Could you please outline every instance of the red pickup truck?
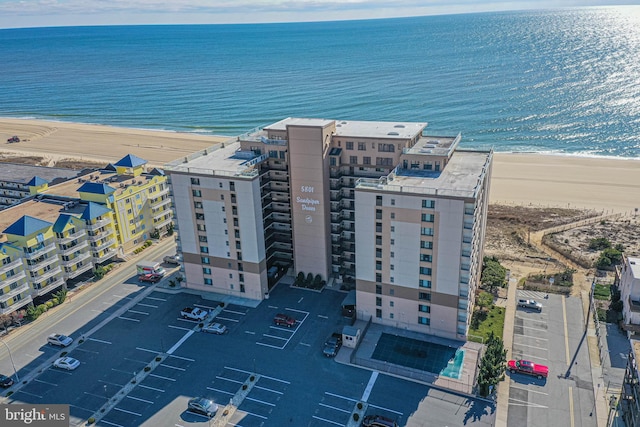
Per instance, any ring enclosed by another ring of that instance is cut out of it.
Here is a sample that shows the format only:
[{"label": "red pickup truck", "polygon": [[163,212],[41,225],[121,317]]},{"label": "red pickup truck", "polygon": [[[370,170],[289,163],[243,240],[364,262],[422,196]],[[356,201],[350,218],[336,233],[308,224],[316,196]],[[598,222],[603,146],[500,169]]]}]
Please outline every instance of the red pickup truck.
[{"label": "red pickup truck", "polygon": [[161,280],[163,276],[159,274],[150,273],[148,274],[139,275],[138,280],[141,282],[148,282],[155,283]]},{"label": "red pickup truck", "polygon": [[547,366],[536,364],[533,362],[525,360],[510,360],[508,363],[508,368],[511,373],[520,373],[535,376],[539,379],[547,378],[549,370]]}]

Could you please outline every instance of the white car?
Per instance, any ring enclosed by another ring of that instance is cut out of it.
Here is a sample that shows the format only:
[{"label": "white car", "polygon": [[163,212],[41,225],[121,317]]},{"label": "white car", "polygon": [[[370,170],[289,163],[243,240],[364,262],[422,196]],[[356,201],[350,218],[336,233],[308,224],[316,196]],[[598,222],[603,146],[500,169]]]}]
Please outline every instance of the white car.
[{"label": "white car", "polygon": [[80,363],[78,360],[67,356],[68,357],[63,357],[56,360],[53,364],[54,367],[67,370],[75,370],[78,366],[79,368]]},{"label": "white car", "polygon": [[66,347],[72,344],[74,340],[70,337],[60,334],[52,334],[47,338],[47,342],[50,344],[58,346]]},{"label": "white car", "polygon": [[226,333],[227,332],[227,328],[226,326],[219,323],[212,323],[207,325],[202,328],[202,332],[209,333],[211,333],[221,335]]}]

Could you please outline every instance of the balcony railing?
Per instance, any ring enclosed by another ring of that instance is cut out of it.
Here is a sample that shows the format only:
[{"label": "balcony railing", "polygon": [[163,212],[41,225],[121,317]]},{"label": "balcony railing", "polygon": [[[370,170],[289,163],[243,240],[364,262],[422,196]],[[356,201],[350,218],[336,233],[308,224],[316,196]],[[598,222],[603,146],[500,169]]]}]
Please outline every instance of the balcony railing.
[{"label": "balcony railing", "polygon": [[61,276],[54,281],[45,285],[41,285],[40,289],[36,289],[36,292],[38,296],[45,295],[43,294],[47,293],[61,285],[64,284],[64,280]]},{"label": "balcony railing", "polygon": [[94,230],[111,223],[111,220],[108,218],[104,218],[106,219],[99,220],[92,224],[87,224],[87,229],[90,230]]},{"label": "balcony railing", "polygon": [[53,250],[55,250],[56,246],[55,243],[54,243],[50,241],[46,244],[36,249],[32,248],[30,252],[26,251],[24,251],[25,257],[26,259],[31,260],[47,253]]},{"label": "balcony railing", "polygon": [[71,266],[76,264],[91,257],[91,255],[89,252],[85,252],[72,259],[70,259],[66,261],[62,260],[61,262],[62,266]]},{"label": "balcony railing", "polygon": [[0,308],[0,314],[7,314],[15,311],[31,303],[32,299],[31,295],[29,295],[24,297],[20,300],[9,306],[5,308]]},{"label": "balcony railing", "polygon": [[10,262],[10,263],[0,266],[0,274],[6,273],[7,272],[23,264],[21,263],[23,262],[21,258],[17,258]]},{"label": "balcony railing", "polygon": [[25,271],[20,271],[20,272],[10,277],[8,277],[3,281],[2,285],[5,286],[9,286],[13,283],[15,283],[27,277]]},{"label": "balcony railing", "polygon": [[0,302],[4,302],[13,297],[25,291],[29,290],[29,284],[26,282],[21,285],[13,289],[6,293],[0,294]]},{"label": "balcony railing", "polygon": [[52,256],[50,257],[41,259],[30,265],[26,264],[24,266],[25,269],[29,271],[36,271],[44,268],[49,265],[51,265],[58,261],[60,259],[56,256]]},{"label": "balcony railing", "polygon": [[[158,229],[161,228],[166,225],[170,224],[172,221],[172,217],[169,217],[169,218],[162,220],[159,221],[154,223],[154,227]],[[175,232],[175,228],[174,226],[174,230]]]},{"label": "balcony railing", "polygon": [[44,274],[31,278],[32,283],[33,282],[40,282],[40,283],[44,282],[52,277],[56,276],[62,272],[61,266],[57,266],[47,271]]},{"label": "balcony railing", "polygon": [[98,245],[94,246],[91,247],[91,250],[95,252],[99,251],[105,248],[113,246],[116,242],[115,238],[112,238]]},{"label": "balcony railing", "polygon": [[74,271],[68,272],[64,271],[64,277],[68,278],[66,279],[71,279],[76,277],[85,272],[93,268],[93,263],[89,262],[89,263],[84,264],[78,268]]},{"label": "balcony railing", "polygon": [[92,254],[94,262],[95,263],[100,263],[105,261],[115,256],[117,251],[113,250],[109,250],[104,253],[104,254],[100,256],[96,256]]},{"label": "balcony railing", "polygon": [[69,242],[79,238],[85,236],[86,234],[85,230],[81,229],[80,229],[65,237],[58,240],[59,245],[60,244],[65,244]]},{"label": "balcony railing", "polygon": [[71,253],[73,253],[87,247],[88,246],[88,242],[86,240],[79,243],[74,246],[63,249],[61,248],[59,251],[59,255],[67,255]]},{"label": "balcony railing", "polygon": [[169,197],[167,197],[163,199],[156,199],[156,201],[151,203],[151,206],[154,208],[158,208],[168,204],[170,204],[172,203],[172,199]]}]

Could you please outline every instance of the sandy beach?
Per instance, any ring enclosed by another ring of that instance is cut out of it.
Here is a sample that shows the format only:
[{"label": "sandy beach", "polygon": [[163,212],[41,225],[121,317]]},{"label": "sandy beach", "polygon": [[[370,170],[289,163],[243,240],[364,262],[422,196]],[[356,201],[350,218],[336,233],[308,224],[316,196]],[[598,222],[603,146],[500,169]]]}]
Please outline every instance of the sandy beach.
[{"label": "sandy beach", "polygon": [[[640,160],[608,159],[553,155],[495,153],[490,195],[491,203],[579,208],[631,213],[636,208],[640,208]],[[183,133],[143,130],[96,125],[0,118],[0,153],[16,153],[27,156],[41,156],[55,160],[72,158],[103,163],[116,161],[127,154],[134,154],[145,159],[153,166],[158,166],[230,138]],[[21,143],[7,143],[6,139],[14,135],[20,136]]]}]

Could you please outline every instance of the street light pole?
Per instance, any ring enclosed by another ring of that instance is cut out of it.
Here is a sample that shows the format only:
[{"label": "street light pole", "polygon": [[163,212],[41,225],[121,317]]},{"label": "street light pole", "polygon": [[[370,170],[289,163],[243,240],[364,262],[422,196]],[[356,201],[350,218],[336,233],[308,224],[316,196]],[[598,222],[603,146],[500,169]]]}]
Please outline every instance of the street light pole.
[{"label": "street light pole", "polygon": [[6,347],[9,354],[10,359],[12,366],[13,367],[16,380],[16,382],[19,382],[20,381],[17,372],[12,356],[11,351],[8,345],[2,340],[0,340],[1,343]]}]

